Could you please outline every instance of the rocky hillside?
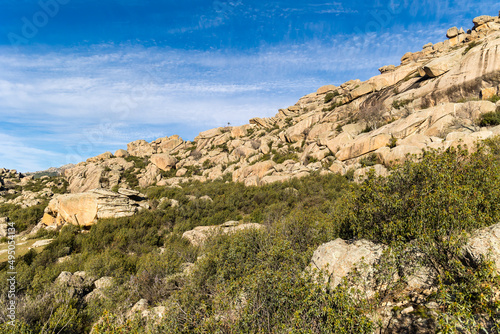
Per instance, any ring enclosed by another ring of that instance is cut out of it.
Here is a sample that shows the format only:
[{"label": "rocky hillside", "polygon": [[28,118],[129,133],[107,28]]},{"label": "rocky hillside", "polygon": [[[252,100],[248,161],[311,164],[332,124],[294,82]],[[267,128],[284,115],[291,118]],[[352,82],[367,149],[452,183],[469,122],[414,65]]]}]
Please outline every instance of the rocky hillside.
[{"label": "rocky hillside", "polygon": [[[191,142],[174,135],[149,142],[140,140],[127,144],[127,148],[101,154],[64,170],[64,175],[25,175],[12,170],[0,169],[0,254],[8,254],[8,224],[16,224],[17,245],[24,245],[23,253],[16,254],[18,321],[14,327],[7,323],[8,285],[0,285],[0,333],[189,333],[496,333],[500,331],[500,141],[500,17],[482,16],[474,19],[472,30],[449,28],[446,42],[425,45],[422,51],[404,54],[400,64],[380,67],[381,74],[363,82],[354,79],[337,87],[327,84],[270,118],[255,118],[245,125],[212,129],[202,132]],[[8,279],[8,262],[0,262],[0,281]]]},{"label": "rocky hillside", "polygon": [[498,55],[500,43],[500,19],[496,17],[482,16],[474,19],[474,27],[466,32],[462,29],[449,28],[446,41],[434,45],[426,44],[422,51],[404,54],[398,66],[391,65],[380,68],[381,74],[366,81],[352,80],[337,87],[332,85],[322,87],[316,92],[303,97],[294,105],[280,110],[273,118],[253,118],[248,125],[212,129],[202,132],[192,141],[185,141],[177,136],[161,138],[149,143],[141,139],[127,144],[127,150],[118,150],[114,155],[109,152],[102,154],[65,171],[69,191],[76,193],[100,187],[145,187],[153,185],[176,185],[189,180],[213,180],[232,174],[232,180],[250,185],[260,185],[307,175],[314,171],[344,173],[353,170],[357,179],[365,174],[367,164],[375,164],[376,173],[382,174],[397,160],[402,161],[408,153],[417,154],[426,149],[439,149],[457,145],[462,141],[470,146],[476,141],[499,133],[500,128],[482,126],[477,122],[480,115],[496,111],[496,103],[500,80],[500,59]]},{"label": "rocky hillside", "polygon": [[473,149],[475,142],[500,134],[499,122],[496,115],[500,85],[500,57],[498,51],[500,44],[500,17],[482,16],[473,20],[474,26],[466,32],[455,27],[449,29],[445,42],[424,45],[422,51],[404,54],[398,66],[392,65],[380,67],[381,74],[366,81],[352,80],[337,87],[332,85],[321,87],[315,92],[300,98],[295,105],[281,110],[272,118],[252,118],[249,124],[211,129],[201,133],[192,141],[185,141],[177,135],[157,139],[150,143],[140,140],[129,143],[126,150],[120,149],[113,153],[107,152],[74,166],[67,166],[59,171],[64,172],[64,180],[27,177],[14,171],[1,170],[0,179],[0,201],[27,206],[40,204],[43,199],[51,199],[57,192],[83,193],[99,188],[113,190],[146,188],[150,186],[177,186],[185,182],[215,180],[223,178],[253,186],[299,178],[318,172],[322,175],[332,173],[349,174],[356,181],[362,181],[370,170],[381,176],[387,175],[391,167],[411,156],[416,156],[429,149],[442,149],[464,145]]}]

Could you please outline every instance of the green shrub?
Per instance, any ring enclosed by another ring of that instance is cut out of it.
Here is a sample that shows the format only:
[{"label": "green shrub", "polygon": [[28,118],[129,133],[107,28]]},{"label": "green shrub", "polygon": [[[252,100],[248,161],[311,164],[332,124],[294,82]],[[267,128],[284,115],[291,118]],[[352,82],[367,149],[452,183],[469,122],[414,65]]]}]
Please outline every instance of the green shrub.
[{"label": "green shrub", "polygon": [[15,226],[17,232],[21,232],[37,224],[42,217],[44,212],[44,210],[48,203],[49,202],[45,201],[40,204],[26,208],[22,208],[22,207],[18,205],[8,204],[0,204],[0,216],[5,216],[9,217],[10,221],[14,222]]},{"label": "green shrub", "polygon": [[359,161],[362,167],[368,167],[373,166],[379,163],[378,158],[375,154],[371,154],[363,158]]},{"label": "green shrub", "polygon": [[411,103],[411,100],[394,100],[392,104],[392,107],[398,110],[404,107],[410,103]]},{"label": "green shrub", "polygon": [[120,180],[124,180],[130,187],[135,188],[139,186],[139,181],[137,177],[138,173],[137,171],[136,173],[135,167],[131,167],[127,169],[126,169],[121,176]]},{"label": "green shrub", "polygon": [[324,98],[324,103],[328,103],[332,101],[336,95],[332,92],[330,92],[326,94]]},{"label": "green shrub", "polygon": [[63,179],[62,180],[62,184],[60,187],[56,186],[53,186],[51,189],[54,194],[63,194],[68,192],[68,190],[69,184],[67,180]]},{"label": "green shrub", "polygon": [[299,160],[297,154],[295,153],[289,152],[285,154],[281,154],[275,151],[277,153],[274,153],[272,160],[278,164],[280,164],[287,160],[292,160],[297,161]]},{"label": "green shrub", "polygon": [[479,125],[482,126],[492,126],[499,125],[500,123],[500,112],[496,111],[497,112],[489,112],[481,115],[479,121]]},{"label": "green shrub", "polygon": [[342,106],[343,104],[340,100],[339,102],[333,103],[328,107],[322,109],[323,112],[331,111],[338,107]]},{"label": "green shrub", "polygon": [[493,103],[495,103],[499,101],[500,101],[500,96],[499,96],[496,94],[494,95],[490,98],[488,100]]},{"label": "green shrub", "polygon": [[387,147],[392,148],[396,147],[397,145],[397,138],[393,137],[392,135],[390,141],[387,145]]},{"label": "green shrub", "polygon": [[342,213],[345,230],[342,234],[348,239],[353,237],[366,238],[387,243],[399,240],[409,241],[426,236],[473,229],[490,225],[500,218],[500,196],[500,188],[490,186],[494,184],[500,184],[500,172],[493,156],[486,153],[483,148],[470,156],[463,150],[450,149],[440,154],[433,151],[425,153],[421,162],[407,162],[395,171],[384,181],[373,180],[361,187],[362,196],[357,196],[355,201],[347,200],[346,203],[355,203],[361,209],[354,220],[344,221],[354,216]]},{"label": "green shrub", "polygon": [[476,46],[481,44],[481,42],[473,41],[472,43],[471,41],[463,52],[463,55],[467,54],[472,48],[476,47]]},{"label": "green shrub", "polygon": [[146,167],[149,163],[149,159],[146,157],[129,156],[124,159],[128,162],[133,162],[135,168],[142,169],[146,168]]}]

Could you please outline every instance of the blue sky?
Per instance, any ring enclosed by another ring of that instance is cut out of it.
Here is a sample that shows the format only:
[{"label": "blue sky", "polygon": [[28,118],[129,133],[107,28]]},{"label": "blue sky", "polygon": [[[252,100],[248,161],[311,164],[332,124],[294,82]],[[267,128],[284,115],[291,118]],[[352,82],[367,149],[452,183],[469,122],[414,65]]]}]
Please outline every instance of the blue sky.
[{"label": "blue sky", "polygon": [[373,1],[288,1],[203,0],[194,1],[110,0],[3,0],[0,15],[0,166],[25,171],[33,171],[80,161],[108,150],[112,152],[137,139],[152,140],[175,133],[190,141],[201,131],[218,126],[246,124],[251,117],[271,117],[280,108],[295,104],[299,98],[326,84],[340,84],[351,79],[365,80],[378,74],[377,67],[398,63],[406,51],[419,51],[425,43],[444,41],[447,28],[454,26],[471,28],[473,16],[496,15],[500,9],[500,1],[377,0]]}]

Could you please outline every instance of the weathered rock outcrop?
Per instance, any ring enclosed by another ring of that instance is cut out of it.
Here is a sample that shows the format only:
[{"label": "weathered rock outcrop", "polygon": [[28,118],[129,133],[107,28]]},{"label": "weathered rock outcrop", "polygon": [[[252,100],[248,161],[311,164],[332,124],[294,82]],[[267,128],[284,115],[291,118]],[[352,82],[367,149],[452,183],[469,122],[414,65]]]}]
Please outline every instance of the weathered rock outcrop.
[{"label": "weathered rock outcrop", "polygon": [[219,234],[228,234],[247,229],[262,229],[263,225],[255,223],[245,223],[241,224],[236,221],[229,221],[221,225],[211,226],[199,226],[191,230],[187,231],[183,233],[183,238],[189,240],[193,245],[198,246],[203,245],[207,238]]},{"label": "weathered rock outcrop", "polygon": [[[368,282],[373,272],[372,265],[380,259],[385,248],[383,245],[377,245],[371,242],[364,240],[360,240],[350,244],[341,239],[336,239],[317,248],[312,257],[311,262],[310,269],[326,270],[328,276],[326,278],[331,287],[335,287],[340,284],[343,278],[356,269],[360,272],[364,280]],[[361,264],[369,265],[367,268],[361,268]]]},{"label": "weathered rock outcrop", "polygon": [[168,171],[175,167],[177,163],[177,159],[173,157],[168,154],[153,154],[151,157],[151,161],[155,166],[164,171]]},{"label": "weathered rock outcrop", "polygon": [[69,183],[68,190],[73,193],[79,193],[88,191],[97,188],[107,188],[109,189],[119,184],[122,175],[124,171],[134,166],[133,162],[129,162],[123,158],[112,158],[99,162],[100,161],[93,162],[81,163],[72,168],[66,170],[64,174]]},{"label": "weathered rock outcrop", "polygon": [[141,201],[144,197],[138,192],[125,189],[120,189],[119,194],[105,189],[95,189],[85,193],[60,195],[52,199],[46,209],[42,219],[42,223],[48,226],[54,225],[62,225],[67,223],[84,227],[92,225],[100,218],[114,218],[130,216],[137,212],[141,205],[146,204]]}]

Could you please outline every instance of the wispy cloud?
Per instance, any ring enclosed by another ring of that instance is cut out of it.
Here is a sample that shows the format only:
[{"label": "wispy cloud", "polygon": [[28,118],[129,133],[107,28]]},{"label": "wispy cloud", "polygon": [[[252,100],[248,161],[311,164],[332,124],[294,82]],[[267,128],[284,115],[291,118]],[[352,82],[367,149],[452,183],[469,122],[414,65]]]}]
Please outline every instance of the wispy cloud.
[{"label": "wispy cloud", "polygon": [[6,168],[8,164],[14,166],[21,171],[32,171],[43,170],[53,161],[61,161],[64,159],[64,155],[53,152],[49,150],[44,150],[32,147],[28,144],[23,142],[23,138],[16,137],[7,135],[0,132],[0,161]]}]

